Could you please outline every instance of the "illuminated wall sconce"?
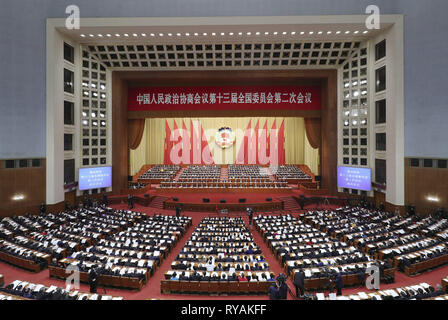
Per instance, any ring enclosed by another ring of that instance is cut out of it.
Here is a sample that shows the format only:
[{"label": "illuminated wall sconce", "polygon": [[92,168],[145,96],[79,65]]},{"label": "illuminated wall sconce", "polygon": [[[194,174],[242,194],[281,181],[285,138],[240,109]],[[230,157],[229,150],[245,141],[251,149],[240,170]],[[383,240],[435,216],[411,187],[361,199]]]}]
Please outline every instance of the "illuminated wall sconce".
[{"label": "illuminated wall sconce", "polygon": [[427,196],[426,199],[431,202],[439,202],[439,198],[436,196]]},{"label": "illuminated wall sconce", "polygon": [[13,196],[12,199],[12,200],[17,201],[23,200],[25,197],[23,194],[17,194]]}]

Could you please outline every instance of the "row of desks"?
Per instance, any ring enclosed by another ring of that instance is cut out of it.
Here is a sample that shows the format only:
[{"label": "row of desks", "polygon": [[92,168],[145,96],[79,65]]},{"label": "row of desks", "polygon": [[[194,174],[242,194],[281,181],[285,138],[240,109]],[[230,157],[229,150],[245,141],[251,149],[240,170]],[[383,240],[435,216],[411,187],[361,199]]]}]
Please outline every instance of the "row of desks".
[{"label": "row of desks", "polygon": [[15,266],[34,272],[38,273],[39,272],[43,269],[40,264],[36,263],[33,261],[21,258],[17,256],[12,255],[2,252],[0,252],[0,260],[2,260]]},{"label": "row of desks", "polygon": [[165,294],[176,293],[222,294],[267,294],[269,288],[273,282],[271,281],[253,281],[249,282],[223,281],[190,281],[168,280],[161,280],[161,293]]},{"label": "row of desks", "polygon": [[410,266],[405,266],[405,274],[409,276],[419,273],[419,272],[434,268],[444,264],[448,263],[448,255],[444,255],[429,260],[420,262],[413,264]]},{"label": "row of desks", "polygon": [[[149,277],[147,272],[146,277],[146,281],[143,281],[139,279],[135,278],[122,277],[107,275],[101,275],[98,282],[99,286],[103,286],[122,288],[137,290],[141,290],[143,286]],[[49,266],[50,277],[65,279],[71,274],[67,274],[65,269],[63,268],[53,266]],[[80,272],[80,277],[79,281],[84,283],[88,283],[89,274],[86,272]]]}]

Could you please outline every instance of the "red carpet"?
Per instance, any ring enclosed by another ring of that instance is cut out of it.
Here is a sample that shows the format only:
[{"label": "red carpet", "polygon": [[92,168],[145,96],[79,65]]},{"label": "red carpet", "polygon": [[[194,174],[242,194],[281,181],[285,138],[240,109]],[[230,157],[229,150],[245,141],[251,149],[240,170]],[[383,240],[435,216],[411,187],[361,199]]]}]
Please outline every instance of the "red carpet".
[{"label": "red carpet", "polygon": [[[222,300],[243,300],[268,299],[268,296],[216,296],[194,295],[165,295],[160,293],[160,282],[164,277],[165,272],[170,269],[171,262],[173,261],[183,247],[202,218],[208,216],[208,213],[190,212],[185,212],[184,215],[191,216],[193,219],[191,227],[164,261],[141,291],[137,292],[132,291],[106,288],[107,294],[136,300],[147,299],[205,300],[209,299],[213,300],[217,299]],[[0,262],[0,274],[4,274],[6,285],[16,280],[22,280],[42,284],[47,286],[52,285],[65,287],[65,282],[60,280],[50,279],[48,269],[36,274],[19,269]],[[441,283],[441,279],[448,275],[448,265],[416,277],[409,277],[399,272],[395,272],[395,283],[386,285],[382,284],[380,289],[386,289],[417,284],[421,282],[426,282],[435,287],[436,284]],[[276,275],[284,272],[279,263],[265,243],[259,233],[252,226],[252,230],[255,242],[259,245],[271,269]],[[174,215],[174,212],[145,207],[137,205],[134,210],[151,215],[155,213],[169,214]],[[344,295],[368,290],[364,288],[349,288],[342,291]],[[80,291],[88,292],[89,286],[81,283]],[[126,204],[111,206],[117,209],[126,209]],[[295,292],[294,287],[289,279],[288,286]],[[97,293],[104,294],[103,288],[99,288]],[[311,205],[304,209],[314,209],[316,205]],[[244,217],[247,225],[248,223],[247,217]],[[289,294],[287,299],[293,299]],[[327,208],[335,208],[335,206],[330,206]]]}]

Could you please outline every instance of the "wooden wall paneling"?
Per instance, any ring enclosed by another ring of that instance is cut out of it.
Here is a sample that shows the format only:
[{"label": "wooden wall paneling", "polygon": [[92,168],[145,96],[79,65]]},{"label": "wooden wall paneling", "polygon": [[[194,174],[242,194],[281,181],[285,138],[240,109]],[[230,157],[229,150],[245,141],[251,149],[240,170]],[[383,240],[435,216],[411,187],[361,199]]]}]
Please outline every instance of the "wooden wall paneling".
[{"label": "wooden wall paneling", "polygon": [[[8,216],[20,214],[24,214],[28,212],[33,214],[39,212],[40,205],[45,202],[46,194],[46,169],[45,159],[42,159],[42,167],[30,168],[4,169],[3,161],[0,161],[0,216]],[[13,195],[23,194],[25,198],[17,201],[13,200],[12,201]]]},{"label": "wooden wall paneling", "polygon": [[[405,205],[414,205],[416,208],[416,212],[426,215],[441,207],[448,209],[448,169],[409,167],[409,159],[405,159]],[[427,200],[428,196],[439,197],[439,202],[431,202]]]},{"label": "wooden wall paneling", "polygon": [[127,117],[127,94],[128,88],[126,82],[122,80],[116,72],[112,72],[112,86],[113,90],[112,97],[112,146],[113,150],[112,161],[113,165],[112,170],[112,189],[114,193],[119,193],[119,191],[127,187],[128,161],[129,157],[128,153],[128,141],[127,126],[128,122]]}]

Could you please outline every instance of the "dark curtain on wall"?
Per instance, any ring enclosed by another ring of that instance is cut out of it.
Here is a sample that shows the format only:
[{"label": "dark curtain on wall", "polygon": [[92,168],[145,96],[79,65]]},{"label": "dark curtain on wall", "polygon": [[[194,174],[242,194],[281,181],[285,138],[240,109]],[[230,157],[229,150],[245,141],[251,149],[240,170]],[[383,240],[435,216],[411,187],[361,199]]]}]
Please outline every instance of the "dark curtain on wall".
[{"label": "dark curtain on wall", "polygon": [[131,120],[128,120],[128,138],[129,148],[133,150],[135,150],[140,144],[144,132],[145,126],[145,119],[135,119]]},{"label": "dark curtain on wall", "polygon": [[311,146],[315,149],[320,148],[321,146],[321,119],[319,118],[305,118],[305,123],[306,135]]}]

